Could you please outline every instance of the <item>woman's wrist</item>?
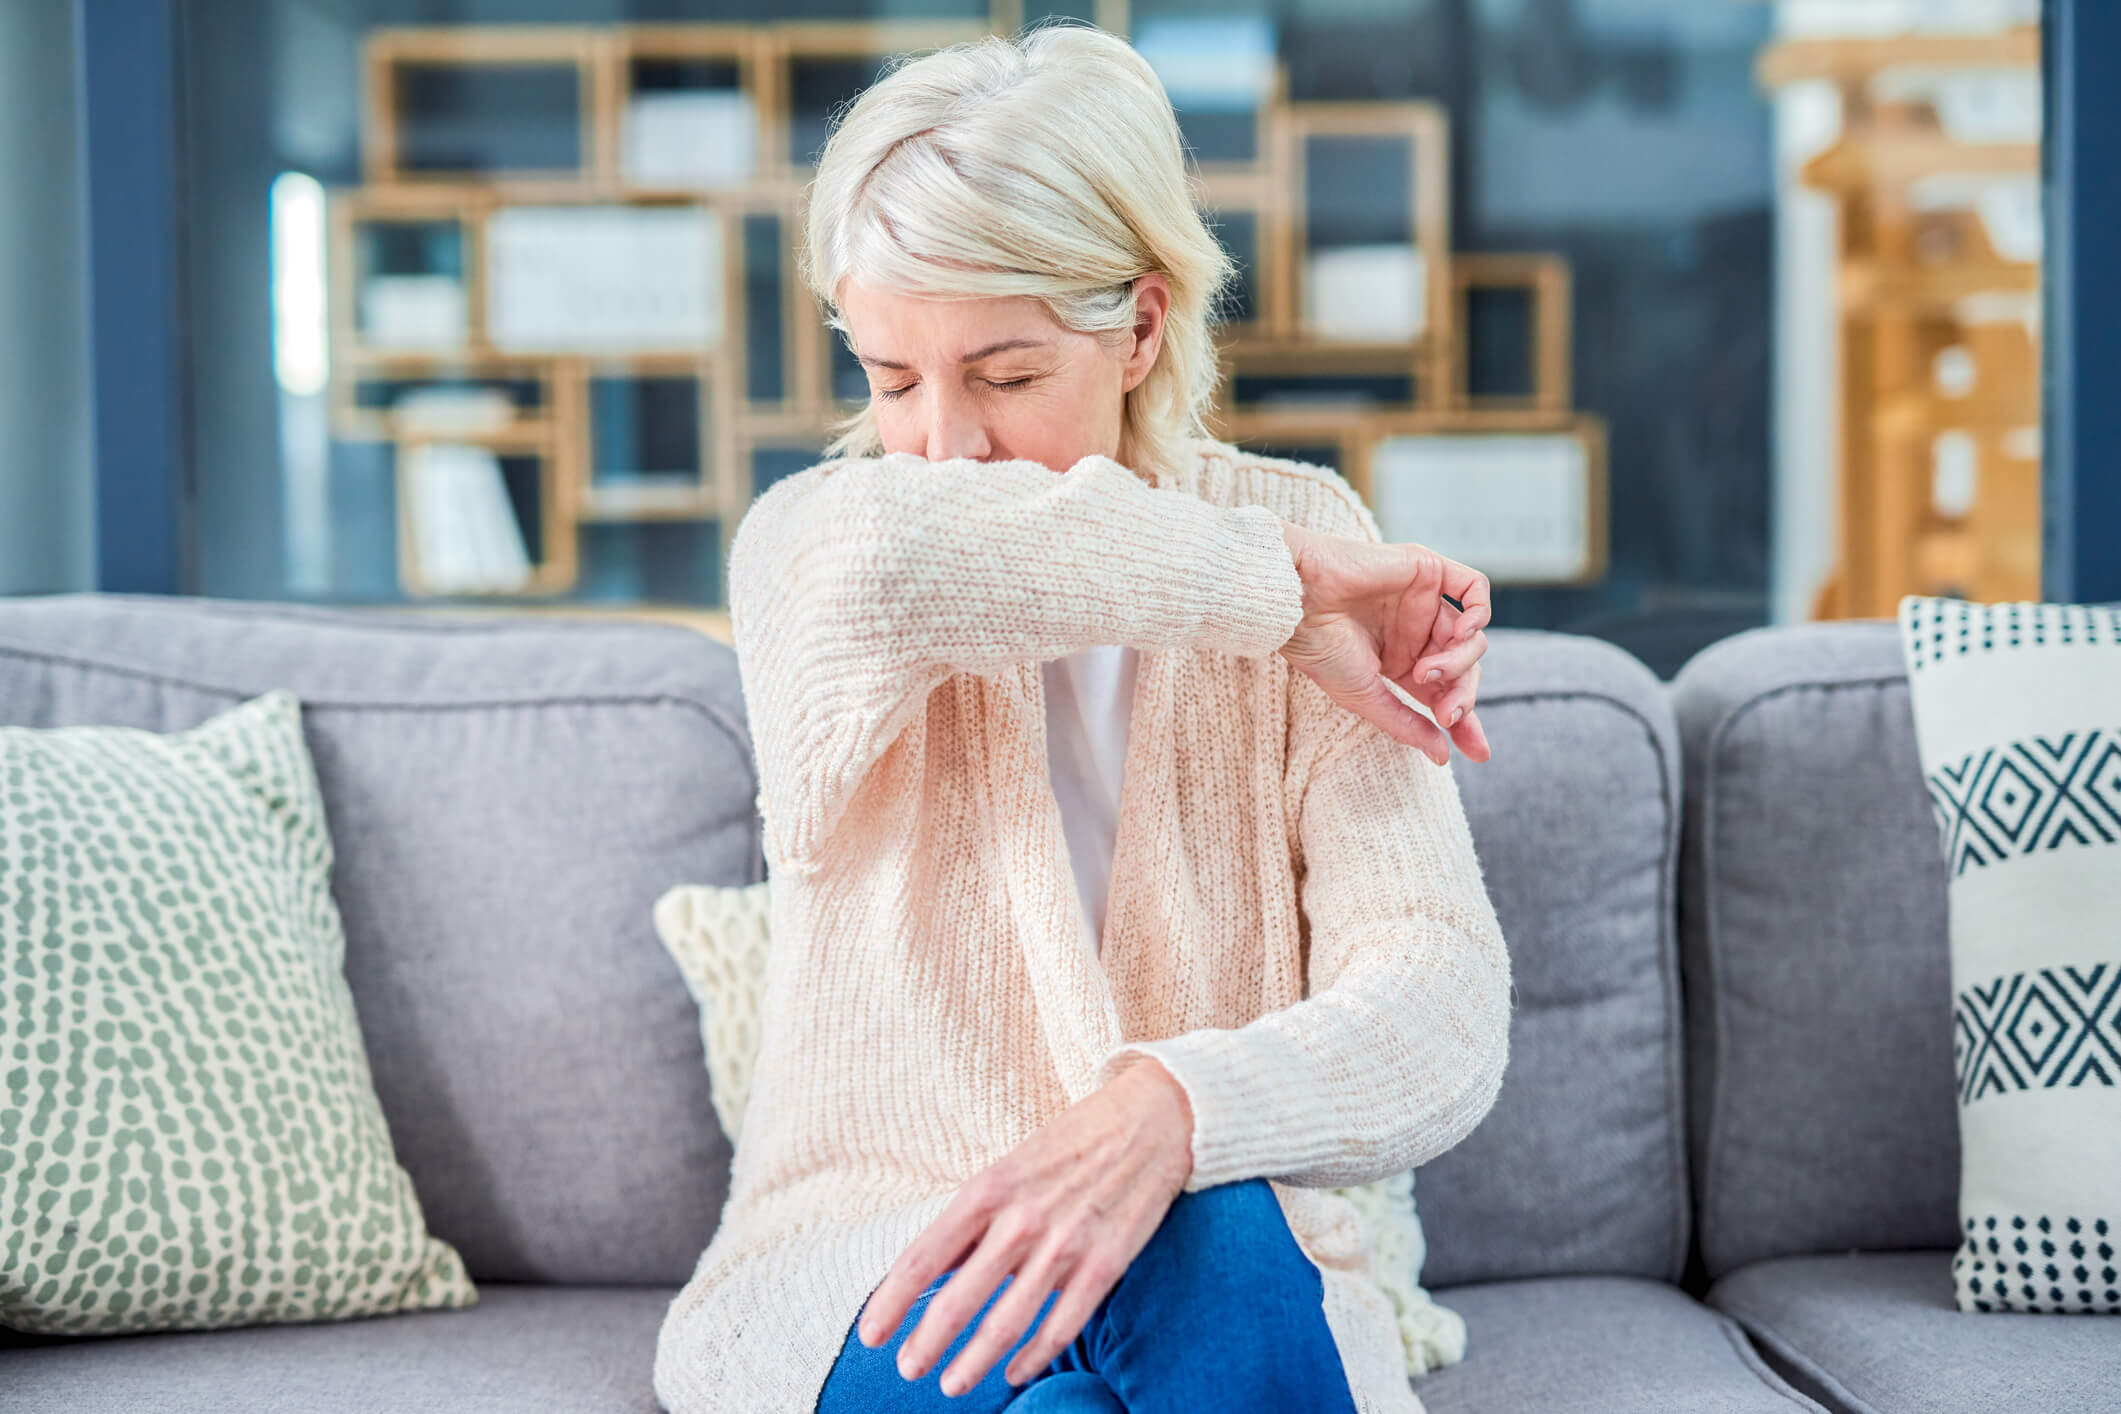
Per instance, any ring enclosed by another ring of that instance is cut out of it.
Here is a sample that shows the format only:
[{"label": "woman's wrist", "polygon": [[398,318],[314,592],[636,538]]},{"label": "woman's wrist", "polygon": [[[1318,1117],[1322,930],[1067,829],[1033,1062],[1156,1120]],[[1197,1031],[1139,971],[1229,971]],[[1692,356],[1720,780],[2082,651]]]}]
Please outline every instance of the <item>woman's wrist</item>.
[{"label": "woman's wrist", "polygon": [[1194,1119],[1189,1096],[1175,1077],[1157,1058],[1137,1052],[1121,1058],[1107,1084],[1121,1089],[1149,1120],[1148,1131],[1159,1138],[1181,1186],[1191,1175]]}]

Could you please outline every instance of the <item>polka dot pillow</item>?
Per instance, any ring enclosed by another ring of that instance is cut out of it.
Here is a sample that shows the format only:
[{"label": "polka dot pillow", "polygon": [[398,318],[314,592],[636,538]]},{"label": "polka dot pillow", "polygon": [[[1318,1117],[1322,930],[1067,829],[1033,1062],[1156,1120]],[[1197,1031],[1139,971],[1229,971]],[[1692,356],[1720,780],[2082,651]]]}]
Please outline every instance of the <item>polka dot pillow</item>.
[{"label": "polka dot pillow", "polygon": [[2121,609],[2034,603],[1985,605],[1909,596],[1899,608],[1919,757],[1947,867],[1954,1064],[1961,1153],[1959,1246],[1952,1267],[1956,1303],[1963,1312],[2121,1313]]},{"label": "polka dot pillow", "polygon": [[344,937],[329,885],[333,850],[295,696],[276,689],[174,735],[120,727],[0,728],[0,1325],[43,1334],[87,1335],[317,1321],[475,1304],[477,1293],[456,1250],[428,1233],[410,1178],[396,1161],[343,971]]},{"label": "polka dot pillow", "polygon": [[[667,891],[654,905],[653,922],[699,1008],[712,1102],[732,1143],[739,1135],[761,1037],[762,1002],[769,942],[770,880],[743,886],[676,886]],[[1439,1304],[1417,1282],[1427,1251],[1414,1200],[1415,1175],[1411,1170],[1370,1184],[1328,1190],[1354,1203],[1373,1239],[1369,1274],[1394,1305],[1410,1376],[1462,1361],[1466,1345],[1466,1325],[1460,1313]]]}]

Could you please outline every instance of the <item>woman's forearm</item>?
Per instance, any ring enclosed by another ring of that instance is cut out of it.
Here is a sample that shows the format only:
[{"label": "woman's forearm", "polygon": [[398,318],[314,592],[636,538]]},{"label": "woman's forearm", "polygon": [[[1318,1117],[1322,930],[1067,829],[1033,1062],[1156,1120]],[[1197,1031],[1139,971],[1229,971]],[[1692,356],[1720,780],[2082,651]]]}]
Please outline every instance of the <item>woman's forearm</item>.
[{"label": "woman's forearm", "polygon": [[1220,507],[1181,490],[1153,488],[1107,457],[1086,458],[1062,474],[1030,462],[939,461],[901,455],[824,464],[764,492],[739,527],[730,562],[731,620],[777,862],[793,868],[814,857],[865,774],[917,715],[930,690],[957,672],[989,673],[1107,643],[1154,649],[1194,647],[1262,657],[1286,641],[1301,619],[1303,590],[1276,514],[1262,506]]},{"label": "woman's forearm", "polygon": [[1363,1183],[1425,1163],[1458,1144],[1493,1106],[1508,1061],[1513,970],[1452,775],[1444,768],[1363,723],[1353,725],[1306,791],[1300,825],[1306,861],[1301,903],[1311,926],[1308,997],[1237,1028],[1207,1028],[1117,1048],[1107,1071],[1144,1054],[1163,1062],[1190,1096],[1194,1135],[1188,1189],[1259,1176],[1318,1188]]}]

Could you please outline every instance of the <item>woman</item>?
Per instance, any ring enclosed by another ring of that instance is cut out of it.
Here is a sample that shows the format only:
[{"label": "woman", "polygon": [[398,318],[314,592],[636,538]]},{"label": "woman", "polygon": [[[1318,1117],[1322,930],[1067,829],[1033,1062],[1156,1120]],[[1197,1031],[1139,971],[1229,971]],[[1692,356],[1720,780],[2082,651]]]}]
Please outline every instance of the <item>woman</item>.
[{"label": "woman", "polygon": [[[806,278],[868,372],[872,401],[822,462],[763,491],[740,524],[729,565],[732,624],[759,771],[773,938],[760,1054],[722,1223],[661,1328],[654,1384],[671,1411],[1124,1410],[1417,1411],[1389,1302],[1364,1272],[1369,1241],[1353,1203],[1323,1190],[1405,1171],[1456,1145],[1494,1102],[1507,1058],[1511,971],[1448,763],[1451,746],[1488,758],[1474,706],[1489,607],[1485,578],[1416,545],[1383,545],[1371,515],[1332,470],[1244,454],[1201,433],[1215,369],[1207,313],[1230,268],[1189,198],[1174,115],[1151,69],[1120,40],[1084,27],[1055,27],[945,50],[894,70],[851,107],[820,158],[806,223]],[[1082,888],[1057,793],[1055,667],[1123,653],[1123,763],[1106,888]]]}]

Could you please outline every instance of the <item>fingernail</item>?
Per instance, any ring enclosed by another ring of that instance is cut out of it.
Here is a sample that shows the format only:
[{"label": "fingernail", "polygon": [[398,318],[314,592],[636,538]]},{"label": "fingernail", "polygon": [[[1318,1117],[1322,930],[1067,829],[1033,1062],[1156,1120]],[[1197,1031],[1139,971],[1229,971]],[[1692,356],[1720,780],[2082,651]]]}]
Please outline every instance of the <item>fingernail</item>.
[{"label": "fingernail", "polygon": [[1440,668],[1432,668],[1427,673],[1424,680],[1430,682],[1438,681],[1441,675]]},{"label": "fingernail", "polygon": [[1463,707],[1454,708],[1450,718],[1450,725],[1455,726],[1459,721],[1463,715]]}]

